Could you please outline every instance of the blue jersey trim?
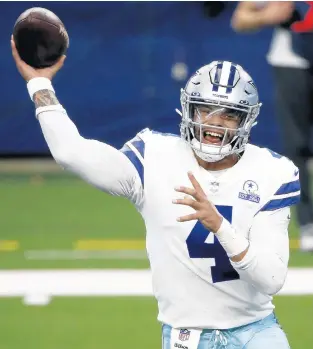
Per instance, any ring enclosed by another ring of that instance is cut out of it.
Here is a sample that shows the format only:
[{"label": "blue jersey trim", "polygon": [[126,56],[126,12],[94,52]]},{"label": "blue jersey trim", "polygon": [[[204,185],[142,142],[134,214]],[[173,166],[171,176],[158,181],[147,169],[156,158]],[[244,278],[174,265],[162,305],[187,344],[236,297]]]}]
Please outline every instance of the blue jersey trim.
[{"label": "blue jersey trim", "polygon": [[142,157],[143,159],[144,157],[145,144],[143,140],[138,140],[137,142],[137,140],[130,143],[138,150]]},{"label": "blue jersey trim", "polygon": [[297,204],[300,200],[300,195],[296,195],[298,196],[287,197],[289,198],[278,199],[272,200],[267,203],[260,211],[271,211],[283,208]]},{"label": "blue jersey trim", "polygon": [[[132,149],[127,146],[127,143],[120,151],[125,154],[132,163],[136,169],[141,180],[142,185],[144,188],[144,167],[142,163],[135,153],[134,153]],[[143,140],[136,140],[130,143],[136,148],[143,158],[144,158],[145,144]]]},{"label": "blue jersey trim", "polygon": [[300,190],[300,181],[298,180],[294,180],[296,181],[289,182],[281,185],[281,186],[277,191],[275,194],[276,195],[282,195],[291,193],[296,192]]},{"label": "blue jersey trim", "polygon": [[270,152],[271,155],[275,158],[279,159],[283,157],[281,154],[275,152],[268,148],[263,148]]}]

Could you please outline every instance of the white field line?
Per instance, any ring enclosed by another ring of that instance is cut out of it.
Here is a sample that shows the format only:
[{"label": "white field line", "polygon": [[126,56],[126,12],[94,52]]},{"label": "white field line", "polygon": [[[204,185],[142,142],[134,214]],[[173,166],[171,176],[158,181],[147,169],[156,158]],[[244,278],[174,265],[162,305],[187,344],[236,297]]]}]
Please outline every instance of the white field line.
[{"label": "white field line", "polygon": [[[6,270],[0,271],[0,297],[24,297],[24,301],[29,304],[47,304],[53,296],[152,296],[151,274],[150,270],[135,270],[119,269],[91,270],[78,270]],[[290,268],[284,288],[278,293],[281,295],[313,295],[313,268]]]}]

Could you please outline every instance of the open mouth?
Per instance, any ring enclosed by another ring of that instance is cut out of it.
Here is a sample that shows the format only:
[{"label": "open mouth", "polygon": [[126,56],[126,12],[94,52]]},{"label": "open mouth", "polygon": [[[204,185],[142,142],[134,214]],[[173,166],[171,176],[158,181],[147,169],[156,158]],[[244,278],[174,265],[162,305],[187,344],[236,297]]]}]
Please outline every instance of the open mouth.
[{"label": "open mouth", "polygon": [[208,144],[221,145],[223,141],[224,135],[224,133],[222,133],[214,131],[205,130],[204,132],[203,130],[202,142]]}]

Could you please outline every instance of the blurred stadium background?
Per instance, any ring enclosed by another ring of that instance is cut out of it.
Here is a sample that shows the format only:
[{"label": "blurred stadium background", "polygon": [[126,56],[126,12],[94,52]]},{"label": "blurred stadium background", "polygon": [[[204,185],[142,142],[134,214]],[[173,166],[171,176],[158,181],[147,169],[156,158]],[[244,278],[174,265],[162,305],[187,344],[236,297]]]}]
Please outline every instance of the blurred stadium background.
[{"label": "blurred stadium background", "polygon": [[[0,192],[1,202],[0,241],[0,349],[84,349],[161,348],[161,329],[156,319],[157,313],[156,301],[150,296],[149,269],[144,243],[145,231],[143,222],[132,206],[123,199],[109,197],[59,169],[52,161],[38,125],[24,83],[16,71],[10,52],[9,39],[16,18],[27,8],[38,6],[45,7],[56,13],[64,22],[70,37],[70,47],[66,64],[54,83],[59,98],[84,136],[101,140],[118,147],[143,128],[148,127],[161,131],[178,133],[178,118],[173,110],[179,106],[180,88],[184,86],[187,76],[198,67],[216,59],[227,59],[242,64],[255,79],[263,105],[258,126],[252,134],[253,142],[282,152],[280,133],[275,120],[271,74],[265,58],[271,35],[271,30],[248,36],[236,35],[230,28],[230,17],[237,3],[219,3],[215,8],[203,2],[19,2],[1,2],[0,6],[1,16],[0,44],[2,88],[0,98],[1,107],[0,124]],[[276,313],[290,340],[293,349],[311,348],[313,341],[313,255],[298,252],[297,225],[293,219],[290,230],[291,244],[291,277],[286,292],[275,297]]]}]

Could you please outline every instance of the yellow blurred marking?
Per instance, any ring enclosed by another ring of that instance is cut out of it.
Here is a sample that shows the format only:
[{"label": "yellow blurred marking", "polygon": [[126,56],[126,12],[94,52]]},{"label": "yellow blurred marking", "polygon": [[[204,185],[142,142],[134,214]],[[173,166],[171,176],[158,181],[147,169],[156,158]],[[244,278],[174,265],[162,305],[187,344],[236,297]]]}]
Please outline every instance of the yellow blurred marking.
[{"label": "yellow blurred marking", "polygon": [[74,243],[73,248],[76,250],[144,250],[145,248],[145,241],[143,240],[79,240]]},{"label": "yellow blurred marking", "polygon": [[[76,250],[145,250],[145,240],[108,240],[102,239],[100,240],[79,240],[73,243],[73,248]],[[298,239],[290,239],[290,249],[295,250],[299,249],[300,244]],[[1,243],[0,245],[0,251],[1,249]]]},{"label": "yellow blurred marking", "polygon": [[300,248],[300,243],[299,239],[290,239],[290,248],[291,250],[295,250]]},{"label": "yellow blurred marking", "polygon": [[10,252],[18,250],[19,246],[19,242],[14,240],[0,240],[0,252],[6,251],[4,252]]}]

